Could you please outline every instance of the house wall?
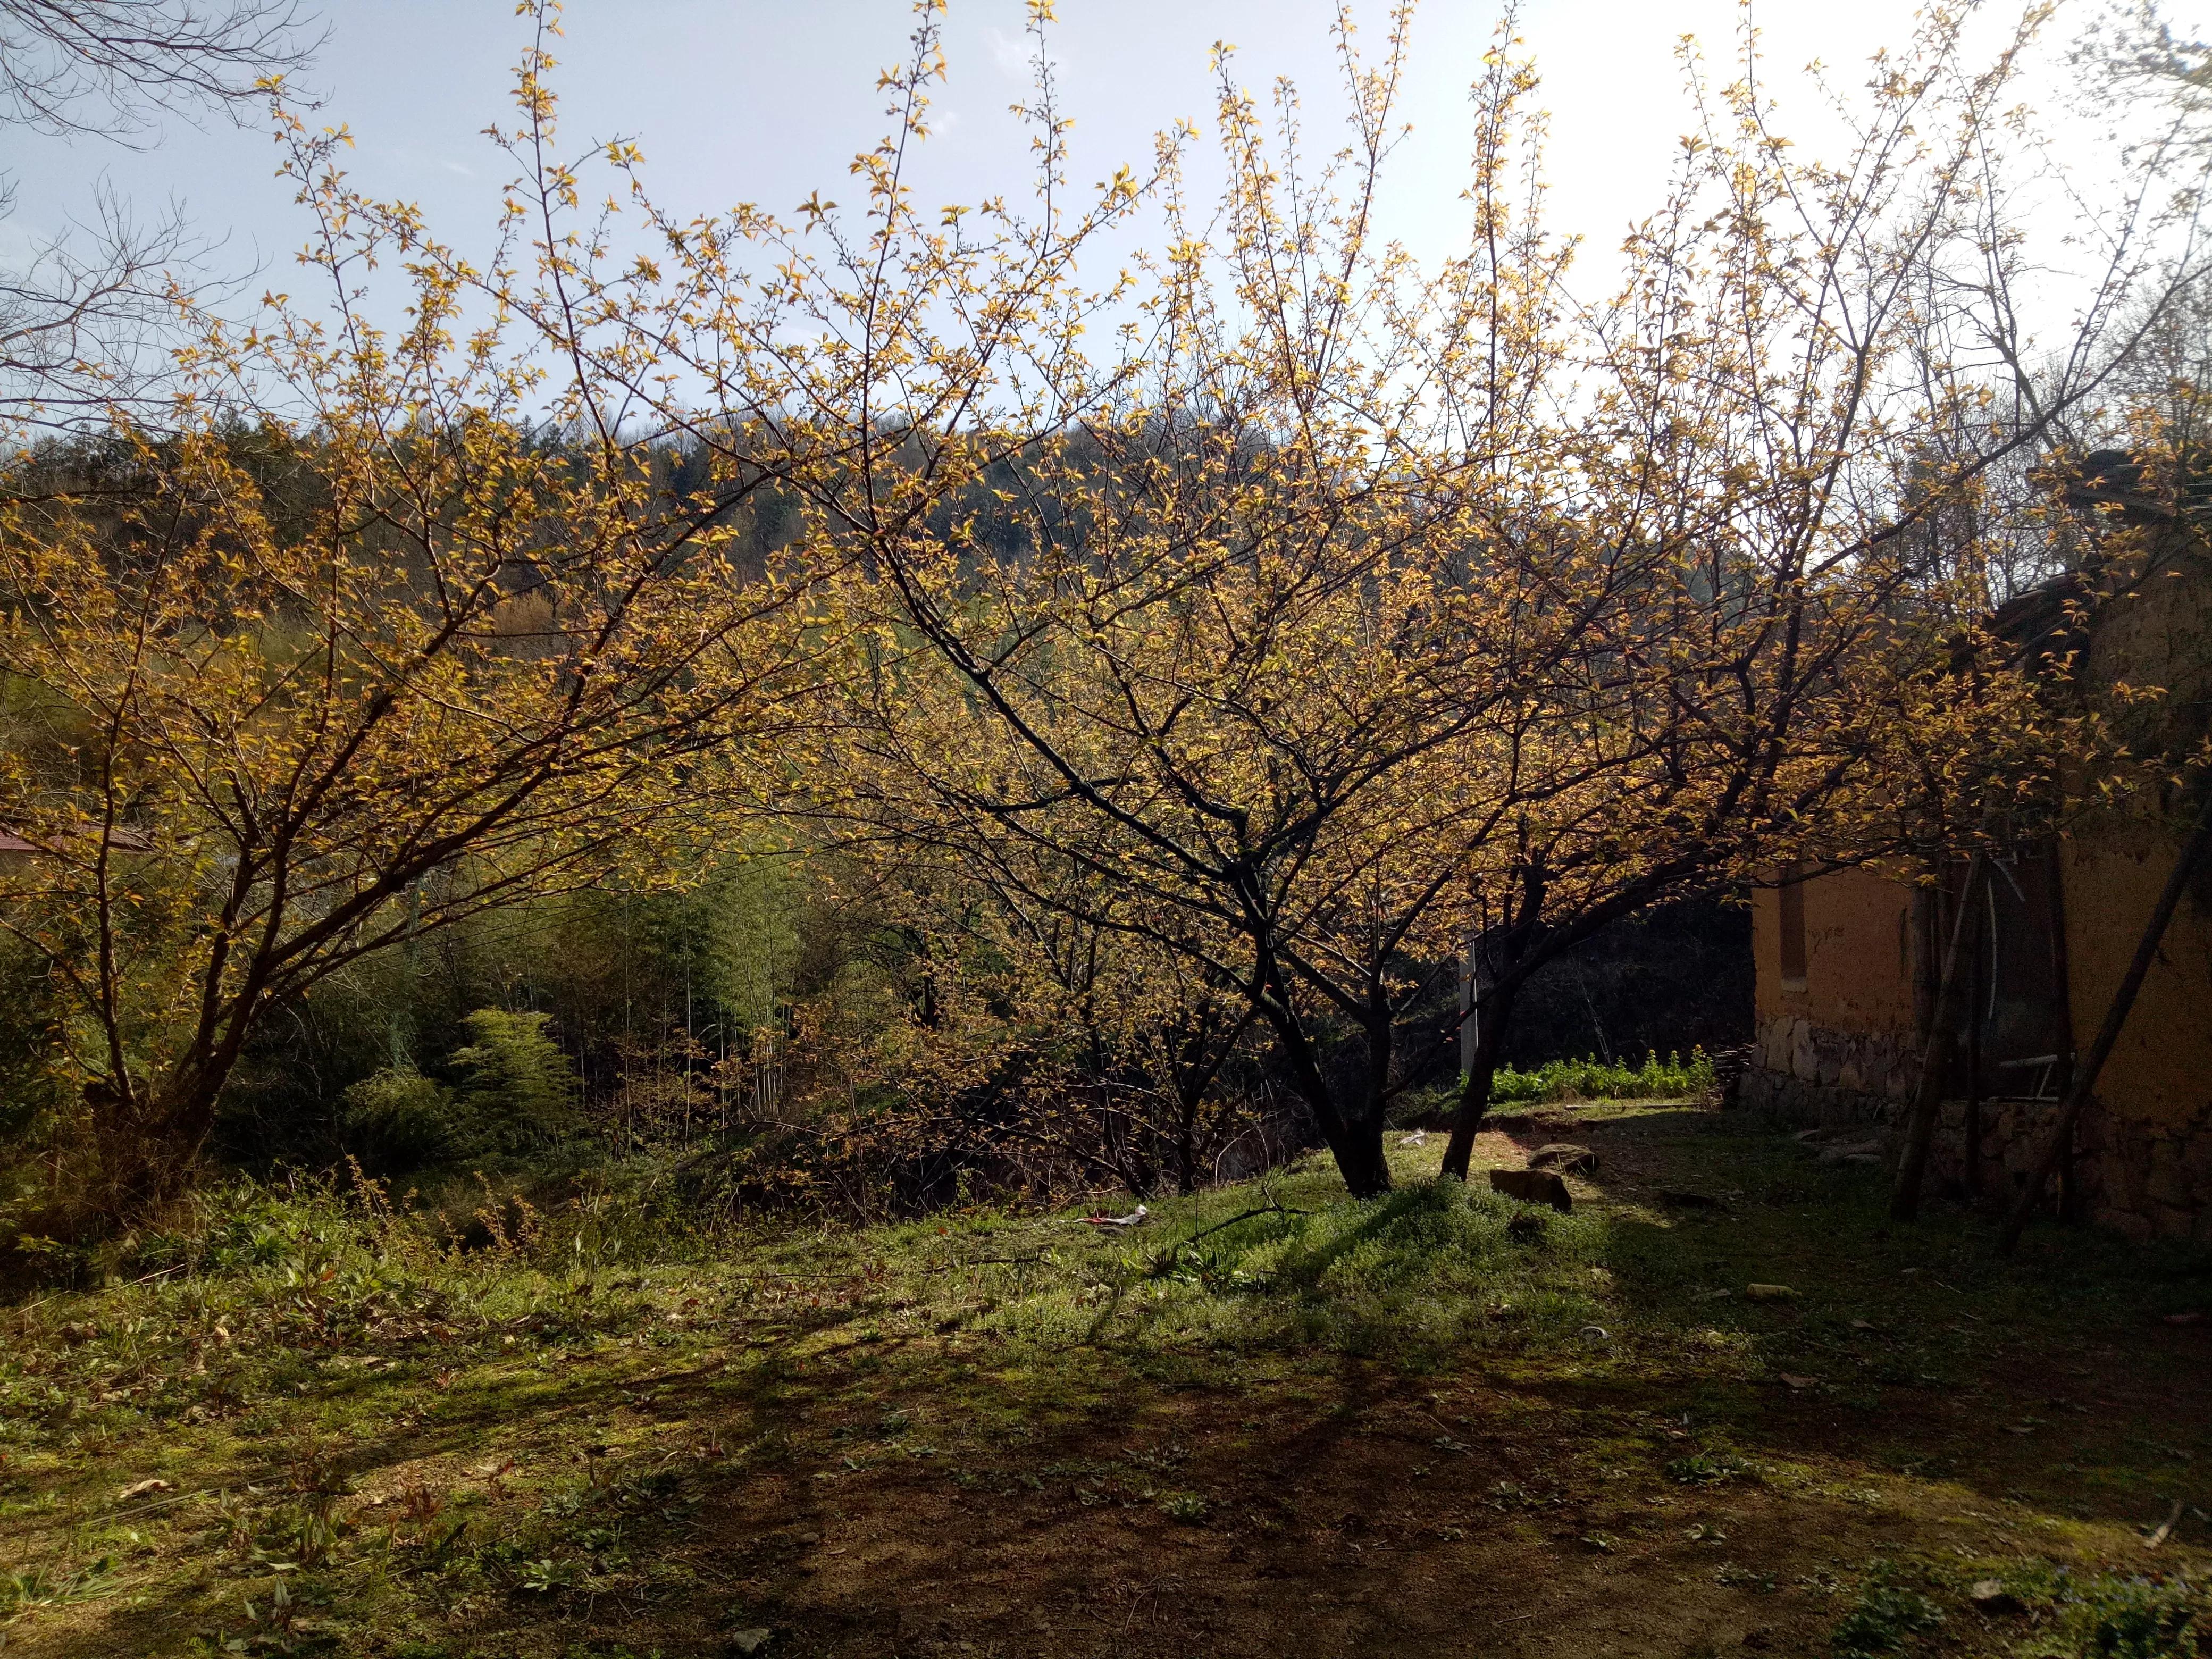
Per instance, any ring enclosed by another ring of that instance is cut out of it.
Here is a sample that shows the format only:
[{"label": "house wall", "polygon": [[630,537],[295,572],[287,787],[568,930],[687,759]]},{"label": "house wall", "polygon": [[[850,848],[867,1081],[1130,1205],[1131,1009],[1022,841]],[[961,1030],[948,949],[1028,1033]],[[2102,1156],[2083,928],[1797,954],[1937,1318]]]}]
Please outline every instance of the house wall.
[{"label": "house wall", "polygon": [[[1915,974],[1921,967],[1911,887],[1869,872],[1845,872],[1804,883],[1807,976],[1795,984],[1781,976],[1780,903],[1774,890],[1756,893],[1753,908],[1758,1040],[1740,1091],[1744,1103],[1805,1123],[1891,1123],[1900,1118],[1914,1089],[1923,1040],[1915,1030]],[[2202,883],[2175,915],[2077,1133],[2074,1176],[2078,1209],[2089,1220],[2137,1237],[2212,1237],[2212,883]],[[2174,839],[2146,824],[2122,824],[2093,829],[2063,844],[2063,858],[2070,1013],[2077,1052],[2092,1043],[2178,851]],[[2017,1191],[2049,1133],[2056,1103],[1993,1099],[1984,1103],[1980,1190],[2001,1199]],[[1965,1103],[1944,1104],[1929,1170],[1937,1183],[1965,1184]]]},{"label": "house wall", "polygon": [[[2099,1121],[2084,1127],[2091,1214],[2131,1234],[2212,1238],[2212,872],[2201,872],[2166,929],[2158,956],[2098,1082]],[[2139,746],[2190,749],[2212,722],[2212,584],[2202,541],[2111,607],[2090,647],[2087,676],[2092,684],[2155,684],[2158,730]],[[2138,942],[2143,923],[2173,867],[2179,842],[2153,816],[2160,804],[2142,801],[2136,814],[2084,827],[2064,859],[2072,1012],[2077,1048],[2088,1048]]]},{"label": "house wall", "polygon": [[[1803,884],[1808,970],[1801,983],[1782,980],[1778,895],[1758,892],[1753,909],[1758,1042],[1739,1091],[1743,1101],[1805,1122],[1894,1121],[1911,1097],[1923,1042],[1914,1012],[1932,980],[1931,942],[1917,937],[1911,887],[1871,872],[1840,872]],[[2072,1186],[2077,1213],[2132,1236],[2212,1238],[2212,871],[2181,903],[2085,1112],[2075,1142]],[[2084,684],[2157,686],[2156,698],[2113,697],[2106,711],[2140,753],[2188,751],[2212,726],[2212,565],[2198,537],[2160,570],[2106,605],[2088,647]],[[2163,820],[2167,803],[2145,796],[2075,828],[2059,854],[2072,1042],[2077,1054],[2091,1047],[2179,850]],[[1946,1102],[1930,1165],[1933,1178],[2008,1199],[2047,1140],[2056,1102],[1985,1101],[1980,1170],[1965,1169],[1965,1104]]]},{"label": "house wall", "polygon": [[[2097,1122],[2085,1125],[2085,1192],[2092,1218],[2138,1237],[2194,1237],[2212,1241],[2212,909],[2203,882],[2181,903],[2097,1085]],[[2178,848],[2173,838],[2136,826],[2085,836],[2068,847],[2064,865],[2072,1013],[2077,1049],[2092,1043],[2140,938],[2141,929],[2172,868]]]},{"label": "house wall", "polygon": [[1786,980],[1782,972],[1781,896],[1773,889],[1757,890],[1752,901],[1755,982],[1755,1034],[1753,1061],[1739,1088],[1743,1101],[1812,1124],[1882,1121],[1895,1103],[1909,1098],[1917,1071],[1918,1045],[1914,1038],[1914,979],[1919,951],[1911,889],[1869,871],[1845,871],[1803,882],[1806,976],[1801,981]]}]

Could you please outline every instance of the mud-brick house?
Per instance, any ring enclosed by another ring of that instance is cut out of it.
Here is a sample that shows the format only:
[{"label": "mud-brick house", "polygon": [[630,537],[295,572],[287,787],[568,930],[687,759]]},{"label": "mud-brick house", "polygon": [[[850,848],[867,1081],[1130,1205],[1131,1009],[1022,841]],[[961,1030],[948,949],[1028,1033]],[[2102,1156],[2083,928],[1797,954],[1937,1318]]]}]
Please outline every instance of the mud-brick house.
[{"label": "mud-brick house", "polygon": [[[1981,1190],[2014,1192],[2055,1116],[2077,1034],[2094,1034],[2172,864],[2174,838],[2143,833],[2075,837],[2000,860],[1975,926],[1989,966],[1975,998],[1984,1024],[1976,1064],[1959,1040],[1929,1171],[1936,1182],[1966,1186],[1968,1104],[1978,1082]],[[1756,1042],[1740,1098],[1804,1123],[1893,1122],[1908,1104],[1927,1043],[1938,902],[1922,888],[1850,870],[1754,895]],[[2073,1212],[2136,1237],[2212,1238],[2212,914],[2197,895],[2178,913],[2077,1131],[2070,1179]]]},{"label": "mud-brick house", "polygon": [[[2017,1192],[2053,1124],[2077,1047],[2087,1048],[2136,948],[2179,849],[2174,802],[2148,800],[2081,822],[2066,836],[2005,851],[1961,935],[1965,994],[1929,1172],[1933,1181],[2003,1202]],[[1739,1090],[1743,1103],[1806,1123],[1897,1122],[1911,1098],[1928,1041],[1942,952],[1964,884],[1961,864],[1943,891],[1878,869],[1838,871],[1760,890],[1753,896],[1756,1044]],[[2174,917],[2076,1132],[2059,1200],[2073,1216],[2136,1237],[2212,1240],[2212,871],[2200,870]],[[2167,731],[2201,740],[2212,689],[2205,642],[2212,619],[2212,582],[2199,556],[2171,563],[2097,608],[2086,629],[2058,583],[2022,597],[1996,620],[2019,637],[2059,627],[2075,628],[2085,686],[2163,684]]]}]

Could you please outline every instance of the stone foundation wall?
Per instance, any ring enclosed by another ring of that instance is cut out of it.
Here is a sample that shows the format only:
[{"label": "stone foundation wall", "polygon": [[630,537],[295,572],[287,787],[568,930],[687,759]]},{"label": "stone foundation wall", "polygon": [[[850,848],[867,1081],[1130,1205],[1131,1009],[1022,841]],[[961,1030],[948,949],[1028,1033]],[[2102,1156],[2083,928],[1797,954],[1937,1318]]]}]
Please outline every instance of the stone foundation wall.
[{"label": "stone foundation wall", "polygon": [[[2192,1126],[2178,1129],[2117,1115],[2093,1100],[2076,1127],[2073,1181],[2076,1213],[2083,1219],[2140,1241],[2159,1238],[2212,1242],[2212,1122],[2203,1114]],[[1918,1061],[1909,1042],[1887,1035],[1823,1031],[1800,1017],[1772,1020],[1760,1034],[1736,1094],[1740,1105],[1802,1125],[1899,1127],[1908,1107]],[[1979,1188],[1987,1204],[2008,1205],[2021,1188],[2057,1118],[2057,1102],[2001,1099],[1983,1102]],[[1944,1102],[1929,1158],[1930,1189],[1966,1192],[1965,1102]]]},{"label": "stone foundation wall", "polygon": [[1802,1017],[1786,1017],[1769,1022],[1754,1040],[1751,1061],[1738,1085],[1741,1103],[1801,1123],[1829,1126],[1887,1123],[1909,1103],[1917,1073],[1917,1052],[1910,1041],[1883,1033],[1844,1033],[1818,1028]]}]

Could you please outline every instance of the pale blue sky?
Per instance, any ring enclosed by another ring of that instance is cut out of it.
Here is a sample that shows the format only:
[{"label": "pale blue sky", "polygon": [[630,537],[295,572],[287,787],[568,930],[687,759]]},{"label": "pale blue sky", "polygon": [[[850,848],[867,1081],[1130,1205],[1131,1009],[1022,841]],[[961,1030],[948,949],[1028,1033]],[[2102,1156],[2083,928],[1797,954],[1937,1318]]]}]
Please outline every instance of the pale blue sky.
[{"label": "pale blue sky", "polygon": [[[569,138],[628,134],[642,143],[657,195],[687,212],[751,200],[786,212],[813,191],[845,195],[847,161],[884,130],[875,71],[899,58],[912,21],[904,0],[570,0],[558,76]],[[307,81],[355,135],[354,176],[374,191],[418,200],[443,235],[480,247],[506,168],[479,131],[509,116],[508,76],[527,27],[507,0],[334,0],[323,7],[331,38]],[[1522,30],[1546,76],[1542,101],[1554,117],[1551,173],[1554,222],[1591,238],[1595,280],[1628,221],[1653,204],[1687,112],[1672,45],[1693,32],[1716,58],[1730,55],[1739,9],[1732,0],[1534,0]],[[1212,132],[1207,46],[1218,37],[1238,45],[1238,76],[1256,92],[1283,74],[1300,82],[1316,145],[1338,135],[1328,0],[1061,0],[1054,40],[1074,131],[1078,183],[1149,156],[1152,132],[1182,116]],[[0,159],[20,190],[11,240],[52,231],[84,205],[102,175],[143,213],[174,198],[208,234],[229,236],[224,264],[264,264],[275,282],[305,234],[265,131],[169,122],[158,146],[136,153],[88,137],[70,143],[9,133]],[[1026,86],[1020,0],[951,0],[949,83],[938,93],[939,135],[928,147],[924,195],[957,202],[1023,186],[1025,148],[1005,108]],[[1468,137],[1466,93],[1498,14],[1492,0],[1431,0],[1419,11],[1405,112],[1417,130],[1399,173],[1391,226],[1414,243],[1441,241],[1455,215]],[[1856,0],[1849,6],[1769,1],[1757,9],[1777,84],[1818,135],[1817,107],[1790,71],[1816,56],[1850,82],[1871,50],[1910,31],[1911,0]],[[1385,6],[1360,0],[1366,41],[1379,49]]]}]

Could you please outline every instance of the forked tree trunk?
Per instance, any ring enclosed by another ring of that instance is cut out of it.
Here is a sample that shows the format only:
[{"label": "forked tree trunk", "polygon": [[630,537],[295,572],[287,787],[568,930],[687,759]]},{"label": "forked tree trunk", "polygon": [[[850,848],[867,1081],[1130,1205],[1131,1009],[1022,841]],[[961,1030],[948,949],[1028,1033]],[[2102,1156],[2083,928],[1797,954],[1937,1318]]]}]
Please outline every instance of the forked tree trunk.
[{"label": "forked tree trunk", "polygon": [[1384,1195],[1392,1190],[1393,1182],[1386,1156],[1382,1121],[1378,1117],[1345,1123],[1338,1138],[1330,1142],[1332,1153],[1351,1197],[1363,1200]]},{"label": "forked tree trunk", "polygon": [[[1328,1146],[1350,1195],[1357,1199],[1372,1198],[1391,1190],[1392,1180],[1383,1150],[1383,1124],[1380,1109],[1368,1111],[1358,1116],[1348,1115],[1322,1070],[1308,1035],[1279,988],[1266,1007],[1266,1018],[1279,1038],[1299,1095],[1311,1109],[1324,1143]],[[1375,1104],[1370,1090],[1362,1106]]]}]

